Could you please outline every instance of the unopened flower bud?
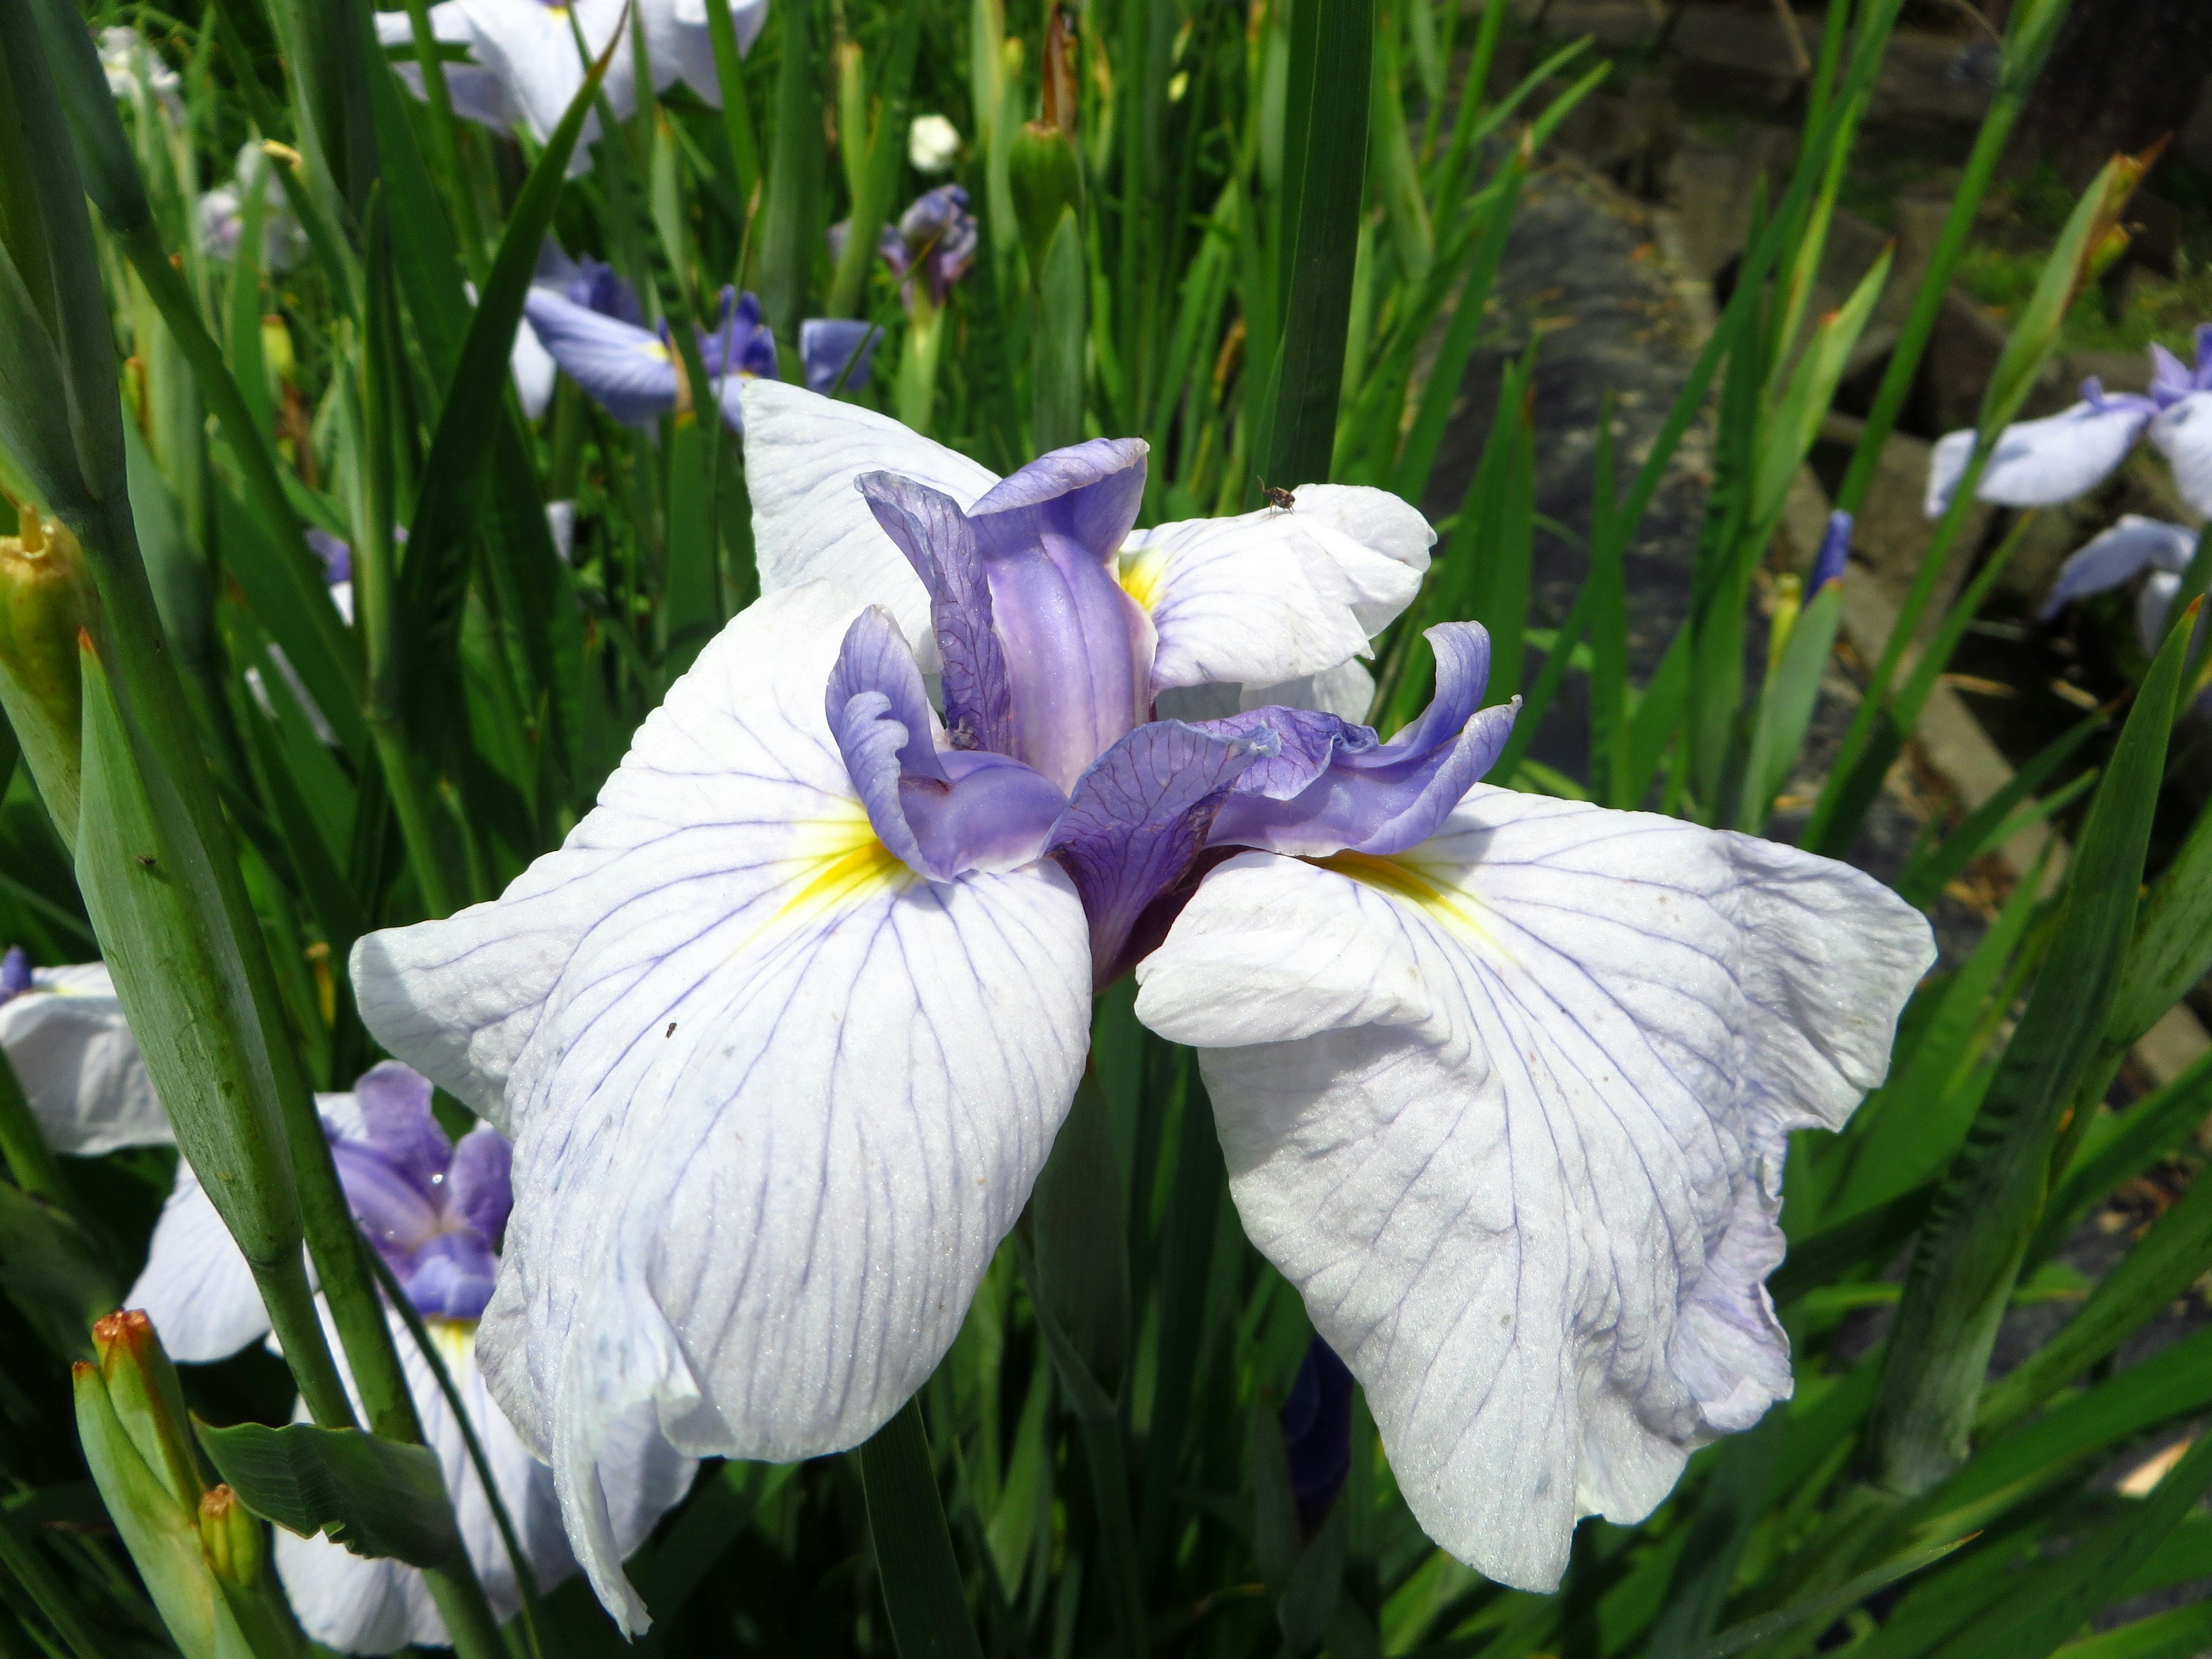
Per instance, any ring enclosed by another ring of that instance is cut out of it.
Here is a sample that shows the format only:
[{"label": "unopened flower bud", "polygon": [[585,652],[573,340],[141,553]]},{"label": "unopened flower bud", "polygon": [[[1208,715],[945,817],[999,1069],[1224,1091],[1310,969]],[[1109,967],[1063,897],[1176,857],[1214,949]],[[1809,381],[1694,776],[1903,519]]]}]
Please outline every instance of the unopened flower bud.
[{"label": "unopened flower bud", "polygon": [[66,840],[73,838],[76,823],[81,756],[82,696],[77,638],[91,615],[89,582],[78,543],[69,529],[25,504],[19,507],[19,533],[0,538],[0,698],[50,813]]},{"label": "unopened flower bud", "polygon": [[250,1513],[228,1484],[220,1484],[206,1491],[198,1507],[200,1539],[209,1565],[216,1577],[242,1589],[252,1589],[258,1580],[264,1551],[264,1540],[261,1521]]},{"label": "unopened flower bud", "polygon": [[1072,210],[1079,214],[1082,191],[1079,164],[1073,144],[1056,125],[1042,121],[1027,123],[1012,135],[1008,160],[1011,191],[1033,280],[1042,272],[1045,252],[1065,214]]},{"label": "unopened flower bud", "polygon": [[177,1375],[146,1313],[126,1309],[94,1322],[91,1331],[100,1376],[117,1419],[140,1456],[172,1499],[185,1508],[198,1504],[204,1488]]}]

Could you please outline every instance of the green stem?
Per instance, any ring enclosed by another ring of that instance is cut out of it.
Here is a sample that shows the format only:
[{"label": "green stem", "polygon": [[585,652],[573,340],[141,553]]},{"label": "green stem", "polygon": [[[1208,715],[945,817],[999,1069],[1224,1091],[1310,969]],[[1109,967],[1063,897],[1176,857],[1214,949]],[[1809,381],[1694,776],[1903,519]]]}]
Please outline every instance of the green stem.
[{"label": "green stem", "polygon": [[0,1053],[0,1155],[15,1184],[26,1193],[76,1214],[71,1187],[32,1111],[15,1072],[3,1053]]},{"label": "green stem", "polygon": [[477,216],[476,204],[463,167],[450,93],[428,13],[427,0],[404,0],[425,90],[431,146],[459,222],[463,258],[471,280],[481,289],[489,271],[483,231]]}]

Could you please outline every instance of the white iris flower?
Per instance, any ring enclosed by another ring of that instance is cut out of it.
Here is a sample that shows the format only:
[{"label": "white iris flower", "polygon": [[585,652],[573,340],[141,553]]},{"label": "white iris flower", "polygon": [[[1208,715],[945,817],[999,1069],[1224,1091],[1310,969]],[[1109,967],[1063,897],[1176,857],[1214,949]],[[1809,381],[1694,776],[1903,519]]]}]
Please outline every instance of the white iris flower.
[{"label": "white iris flower", "polygon": [[[1100,440],[1048,455],[1005,480],[878,416],[767,380],[742,392],[763,599],[733,621],[646,724],[591,815],[495,902],[361,941],[351,965],[362,1015],[383,1042],[514,1136],[514,1210],[480,1344],[490,1390],[553,1474],[575,1553],[626,1629],[646,1624],[610,1523],[624,1448],[658,1435],[687,1455],[789,1461],[862,1442],[932,1373],[1043,1164],[1085,1061],[1091,991],[1134,966],[1141,1019],[1200,1051],[1240,1212],[1365,1389],[1402,1490],[1433,1538],[1497,1580],[1540,1589],[1558,1581],[1578,1515],[1636,1521],[1663,1498],[1694,1447],[1750,1424],[1791,1389],[1787,1346],[1762,1283],[1784,1253],[1778,1218],[1786,1135],[1841,1123],[1885,1072],[1897,1012],[1934,954],[1925,920],[1859,872],[1753,837],[1482,787],[1515,710],[1480,708],[1488,638],[1469,623],[1436,629],[1437,702],[1391,742],[1314,704],[1415,592],[1432,533],[1382,491],[1307,486],[1288,510],[1133,532],[1145,447]],[[1241,711],[1194,724],[1156,718],[1169,695]]]}]

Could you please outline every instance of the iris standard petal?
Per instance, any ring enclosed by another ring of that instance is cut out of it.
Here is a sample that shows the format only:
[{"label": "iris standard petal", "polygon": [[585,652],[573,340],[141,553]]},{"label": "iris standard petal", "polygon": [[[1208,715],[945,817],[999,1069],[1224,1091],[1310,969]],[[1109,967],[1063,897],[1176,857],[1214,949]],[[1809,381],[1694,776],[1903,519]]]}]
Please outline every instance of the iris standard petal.
[{"label": "iris standard petal", "polygon": [[678,406],[678,371],[665,342],[650,331],[590,309],[544,289],[532,288],[525,301],[526,319],[550,356],[616,420],[634,426],[647,426]]},{"label": "iris standard petal", "polygon": [[1138,1017],[1165,1037],[1199,1045],[1236,1199],[1249,1237],[1299,1286],[1317,1329],[1362,1381],[1402,1492],[1430,1536],[1499,1583],[1540,1590],[1557,1583],[1579,1514],[1634,1522],[1663,1498],[1694,1447],[1749,1424],[1791,1389],[1786,1344],[1760,1282],[1783,1254],[1777,1218],[1784,1136],[1793,1128],[1839,1126],[1886,1070],[1896,1015],[1934,953],[1926,921],[1866,875],[1771,842],[1659,818],[1478,787],[1436,838],[1395,860],[1346,854],[1319,865],[1245,854],[1209,874],[1158,951],[1139,966]]},{"label": "iris standard petal", "polygon": [[[1419,568],[1358,541],[1314,513],[1268,508],[1237,518],[1182,522],[1133,534],[1125,544],[1119,572],[1123,585],[1152,617],[1159,638],[1151,675],[1155,690],[1222,681],[1268,685],[1325,672],[1367,653],[1369,637],[1410,604],[1420,584]],[[1419,523],[1420,516],[1384,492],[1345,489],[1334,496],[1382,495]],[[1395,514],[1354,511],[1352,519],[1395,520]]]},{"label": "iris standard petal", "polygon": [[1012,690],[1001,641],[994,630],[992,594],[980,547],[966,515],[954,498],[915,481],[886,473],[863,474],[855,483],[880,527],[905,556],[929,594],[931,626],[936,644],[945,712],[958,746],[1011,754],[1013,749]]},{"label": "iris standard petal", "polygon": [[[1999,435],[1977,489],[1979,500],[2016,508],[2046,506],[2069,501],[2093,489],[2118,467],[2150,420],[2154,408],[2148,398],[2124,396],[2081,402],[2054,416],[2010,425]],[[1927,507],[1929,517],[1941,515],[1963,471],[1972,445],[1972,433],[1952,433],[1941,439],[1932,457]]]},{"label": "iris standard petal", "polygon": [[2200,514],[2212,514],[2212,391],[2196,391],[2160,412],[2150,426],[2150,439],[2167,458],[2178,489],[2189,507]]},{"label": "iris standard petal", "polygon": [[2146,569],[2175,572],[2185,570],[2193,553],[2197,539],[2196,533],[2180,526],[2136,514],[2128,514],[2066,558],[2039,613],[2041,620],[2048,621],[2070,601],[2123,585]]},{"label": "iris standard petal", "polygon": [[0,1004],[0,1042],[47,1139],[57,1152],[90,1158],[130,1146],[170,1144],[174,1139],[104,964],[98,963],[33,971],[33,989]]},{"label": "iris standard petal", "polygon": [[942,491],[965,510],[999,480],[987,469],[882,415],[779,382],[757,380],[743,384],[747,478],[752,504],[754,538],[763,593],[815,580],[832,580],[862,602],[885,605],[912,644],[925,674],[939,669],[928,592],[854,486],[862,473],[889,472]]},{"label": "iris standard petal", "polygon": [[[482,1035],[461,1006],[502,1009],[493,1058],[515,1135],[514,1212],[483,1336],[487,1375],[530,1445],[554,1464],[568,1528],[601,1596],[634,1631],[647,1615],[622,1576],[611,1458],[627,1436],[662,1434],[684,1452],[787,1461],[858,1443],[912,1395],[951,1342],[979,1276],[1022,1207],[1068,1104],[1088,1046],[1090,971],[1080,902],[1056,866],[926,884],[890,857],[869,827],[823,715],[823,690],[857,605],[826,584],[769,595],[732,622],[647,720],[590,816],[497,903],[363,942],[355,958],[363,1015],[385,1044],[430,1074]],[[479,992],[471,981],[500,973],[503,933],[526,961],[557,938],[561,959],[524,1005],[510,986]]]},{"label": "iris standard petal", "polygon": [[1141,502],[1147,447],[1137,440],[1094,440],[1041,456],[990,489],[968,513],[987,570],[994,625],[1003,652],[1012,701],[1012,754],[1069,790],[1088,766],[1152,714],[1150,673],[1155,643],[1151,618],[1116,580],[1117,555]]},{"label": "iris standard petal", "polygon": [[266,1334],[270,1326],[252,1269],[188,1163],[179,1158],[172,1188],[154,1228],[145,1267],[125,1298],[125,1306],[143,1310],[152,1319],[166,1351],[174,1361],[208,1364],[226,1358]]}]

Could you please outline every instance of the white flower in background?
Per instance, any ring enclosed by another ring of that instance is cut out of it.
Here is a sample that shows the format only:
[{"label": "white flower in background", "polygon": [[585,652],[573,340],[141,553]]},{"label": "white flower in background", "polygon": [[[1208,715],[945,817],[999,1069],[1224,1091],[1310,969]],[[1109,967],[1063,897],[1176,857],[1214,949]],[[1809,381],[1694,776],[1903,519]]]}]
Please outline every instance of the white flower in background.
[{"label": "white flower in background", "polygon": [[100,31],[99,57],[112,96],[140,106],[149,93],[172,122],[182,124],[185,111],[180,94],[180,77],[135,27],[114,25]]},{"label": "white flower in background", "polygon": [[261,264],[273,273],[289,270],[307,252],[306,234],[283,199],[283,191],[261,143],[251,140],[239,149],[233,182],[204,193],[198,204],[202,250],[216,259],[235,259],[244,229],[243,191],[256,187],[263,192],[263,246]]},{"label": "white flower in background", "polygon": [[1046,1158],[1085,1061],[1092,992],[1134,967],[1140,1018],[1200,1050],[1240,1212],[1366,1390],[1402,1490],[1431,1536],[1498,1580],[1537,1589],[1557,1583],[1577,1515],[1636,1521],[1663,1498],[1693,1448],[1750,1424],[1791,1389],[1787,1346],[1761,1281],[1781,1259],[1780,1175],[1790,1130],[1839,1125],[1884,1073],[1898,1011],[1934,953],[1926,921],[1860,872],[1756,838],[1483,787],[1516,710],[1480,707],[1489,641],[1474,623],[1436,628],[1437,701],[1395,738],[1279,701],[1202,724],[1154,719],[1163,692],[1310,683],[1339,672],[1414,595],[1433,532],[1384,491],[1308,485],[1288,509],[1133,532],[1146,447],[1103,439],[1048,454],[1004,479],[880,416],[764,380],[742,392],[763,599],[734,620],[647,720],[590,816],[494,902],[359,942],[351,965],[362,1017],[386,1045],[515,1136],[515,1212],[482,1334],[490,1389],[554,1474],[576,1554],[625,1630],[647,1622],[604,1519],[615,1449],[655,1431],[687,1453],[787,1461],[858,1444],[934,1370]]},{"label": "white flower in background", "polygon": [[[434,35],[441,42],[467,46],[471,61],[446,73],[457,112],[496,127],[524,124],[541,143],[550,136],[580,88],[589,53],[595,58],[612,40],[626,14],[625,0],[576,0],[573,5],[553,6],[538,0],[441,0],[429,12]],[[719,107],[720,98],[703,0],[635,0],[635,15],[643,30],[655,94],[681,81],[703,100]],[[635,56],[627,42],[612,58],[602,89],[617,117],[626,118],[636,108]],[[731,8],[739,51],[748,50],[767,20],[768,0],[746,0]],[[412,24],[404,11],[376,13],[379,40],[387,47],[412,45]],[[419,65],[398,65],[410,88],[423,95]],[[599,131],[594,117],[584,127],[583,143],[588,143]]]},{"label": "white flower in background", "polygon": [[[2012,424],[2000,433],[1975,494],[1980,500],[2015,508],[2054,505],[2086,494],[2115,471],[2137,441],[2145,436],[2166,456],[2182,499],[2198,513],[2212,514],[2212,324],[2197,329],[2193,370],[2161,346],[2152,345],[2153,374],[2148,394],[2106,394],[2094,378],[2082,384],[2083,400],[2051,416]],[[1924,510],[1930,519],[1944,512],[1970,460],[1975,433],[1964,430],[1945,434],[1932,449]]]},{"label": "white flower in background", "polygon": [[[574,1571],[550,1472],[531,1455],[489,1396],[476,1358],[477,1322],[489,1292],[511,1204],[507,1141],[487,1125],[452,1143],[431,1115],[429,1083],[404,1066],[386,1062],[362,1076],[353,1092],[317,1097],[339,1176],[356,1218],[429,1330],[478,1438],[538,1585],[549,1589]],[[249,1267],[187,1164],[179,1161],[175,1184],[157,1223],[145,1268],[126,1300],[149,1315],[171,1357],[185,1364],[222,1360],[269,1333],[269,1322]],[[289,1602],[310,1638],[345,1653],[389,1653],[408,1644],[448,1645],[448,1637],[419,1571],[395,1560],[360,1559],[329,1540],[276,1532],[276,1563]],[[513,1567],[451,1405],[397,1311],[388,1316],[427,1444],[438,1454],[464,1545],[499,1618],[511,1618],[520,1604]],[[623,1443],[609,1471],[611,1527],[626,1553],[686,1492],[695,1466],[653,1437]],[[362,1407],[333,1328],[332,1347],[358,1409]]]},{"label": "white flower in background", "polygon": [[19,946],[0,955],[0,1043],[51,1146],[62,1153],[92,1157],[129,1146],[169,1142],[169,1127],[103,963],[34,969]]},{"label": "white flower in background", "polygon": [[961,144],[960,134],[951,121],[940,114],[927,113],[916,116],[910,125],[908,155],[910,164],[918,173],[934,175],[949,171],[957,160]]}]

